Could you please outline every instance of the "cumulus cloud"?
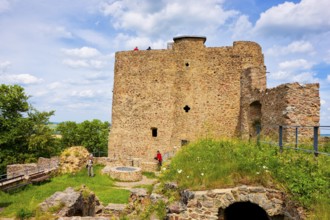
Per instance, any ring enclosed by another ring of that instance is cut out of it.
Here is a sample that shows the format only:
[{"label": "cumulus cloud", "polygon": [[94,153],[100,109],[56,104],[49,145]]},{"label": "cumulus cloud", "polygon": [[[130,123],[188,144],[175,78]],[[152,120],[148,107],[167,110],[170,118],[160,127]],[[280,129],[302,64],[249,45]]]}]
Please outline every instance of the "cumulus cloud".
[{"label": "cumulus cloud", "polygon": [[326,103],[326,101],[322,99],[320,101],[321,105],[327,104]]},{"label": "cumulus cloud", "polygon": [[233,29],[233,34],[232,38],[237,39],[238,39],[242,40],[247,39],[250,37],[252,28],[252,24],[249,20],[248,16],[244,15],[241,15],[237,20],[234,25],[232,29]]},{"label": "cumulus cloud", "polygon": [[94,57],[100,55],[100,53],[97,49],[89,47],[81,47],[83,48],[67,49],[62,49],[62,51],[67,55],[82,58],[89,58]]},{"label": "cumulus cloud", "polygon": [[279,68],[283,70],[303,70],[310,69],[313,65],[312,63],[307,61],[304,59],[298,59],[296,60],[286,61],[279,63]]},{"label": "cumulus cloud", "polygon": [[85,68],[100,69],[104,67],[105,66],[105,62],[100,60],[81,60],[65,59],[67,60],[63,60],[63,64],[64,64],[72,68]]},{"label": "cumulus cloud", "polygon": [[319,82],[319,79],[316,77],[316,73],[312,72],[306,72],[298,73],[291,71],[287,71],[282,70],[272,73],[269,74],[269,78],[272,80],[275,80],[281,82],[291,82],[310,83],[314,83]]},{"label": "cumulus cloud", "polygon": [[3,82],[11,84],[23,84],[27,85],[30,84],[35,84],[39,83],[43,81],[43,79],[35,77],[35,76],[28,74],[17,74],[11,75],[5,74],[7,75],[1,75]]},{"label": "cumulus cloud", "polygon": [[205,32],[202,30],[212,29],[216,29],[221,25],[225,24],[227,20],[239,14],[238,12],[233,10],[224,10],[221,5],[223,1],[215,0],[204,0],[206,1],[194,0],[179,1],[174,0],[162,1],[144,0],[138,1],[122,0],[120,1],[114,1],[102,4],[100,9],[103,14],[110,17],[113,27],[118,30],[133,31],[142,36],[149,36],[158,37],[164,34],[164,30],[168,34],[173,36],[179,34],[199,34]]},{"label": "cumulus cloud", "polygon": [[266,52],[267,55],[276,56],[280,56],[290,54],[295,54],[299,53],[304,54],[313,54],[315,51],[313,46],[310,42],[301,40],[302,41],[294,41],[288,45],[286,46],[274,46],[268,49]]},{"label": "cumulus cloud", "polygon": [[328,11],[330,7],[330,1],[326,0],[302,0],[297,4],[290,2],[286,2],[273,7],[261,14],[260,19],[256,23],[256,31],[260,33],[264,33],[278,35],[288,34],[297,35],[301,35],[307,32],[327,32],[330,27],[330,21],[328,17],[329,13]]}]

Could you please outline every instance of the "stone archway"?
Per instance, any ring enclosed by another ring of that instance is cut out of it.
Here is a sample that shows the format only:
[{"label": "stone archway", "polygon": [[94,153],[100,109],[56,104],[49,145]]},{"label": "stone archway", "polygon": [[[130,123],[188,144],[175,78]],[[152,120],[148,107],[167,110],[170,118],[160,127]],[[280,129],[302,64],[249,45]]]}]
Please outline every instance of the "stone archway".
[{"label": "stone archway", "polygon": [[[245,213],[247,208],[251,208],[255,210],[260,216],[264,216],[264,218],[246,218],[245,214],[243,218],[237,218],[240,219],[281,220],[286,219],[294,219],[298,220],[303,219],[303,211],[299,211],[287,198],[284,192],[272,189],[262,187],[250,186],[239,186],[239,187],[220,189],[216,189],[204,191],[193,191],[185,190],[181,192],[181,203],[178,207],[182,207],[181,211],[169,212],[168,216],[170,220],[197,219],[212,219],[227,220],[238,219],[233,217],[229,214],[233,211]],[[227,211],[227,216],[225,219],[225,214]]]},{"label": "stone archway", "polygon": [[[230,205],[226,208],[224,209],[223,216],[221,216],[222,214],[223,213],[219,213],[219,219],[230,220],[236,220],[240,219],[251,220],[270,220],[269,216],[268,215],[265,210],[256,204],[255,203],[247,202],[237,202]],[[220,208],[219,211],[220,212]]]}]

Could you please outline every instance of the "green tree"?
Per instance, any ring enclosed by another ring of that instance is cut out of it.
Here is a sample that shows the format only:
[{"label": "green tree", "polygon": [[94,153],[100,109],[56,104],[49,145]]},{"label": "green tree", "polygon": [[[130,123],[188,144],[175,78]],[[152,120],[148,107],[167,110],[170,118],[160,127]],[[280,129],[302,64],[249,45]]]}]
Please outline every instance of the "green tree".
[{"label": "green tree", "polygon": [[87,120],[81,123],[72,122],[72,121],[63,122],[58,125],[56,130],[60,133],[62,137],[61,142],[63,147],[79,146],[83,146],[87,148],[89,152],[96,152],[101,151],[105,153],[107,152],[108,137],[109,131],[109,123],[100,121],[100,120],[95,119],[91,121]]},{"label": "green tree", "polygon": [[3,173],[8,164],[29,162],[36,160],[38,156],[48,156],[54,154],[53,142],[53,138],[49,131],[45,127],[49,120],[49,117],[53,115],[54,111],[48,112],[39,112],[29,105],[28,100],[29,96],[26,95],[23,88],[17,85],[9,85],[1,84],[0,87],[0,173]]},{"label": "green tree", "polygon": [[109,123],[107,122],[102,122],[99,120],[95,119],[91,121],[85,121],[80,124],[79,125],[80,136],[81,140],[81,144],[87,148],[89,152],[107,152],[108,139],[109,129]]},{"label": "green tree", "polygon": [[63,122],[59,123],[56,129],[61,135],[61,143],[63,148],[74,146],[78,146],[81,145],[81,141],[79,135],[78,125],[76,122],[70,121],[65,121],[67,122]]}]

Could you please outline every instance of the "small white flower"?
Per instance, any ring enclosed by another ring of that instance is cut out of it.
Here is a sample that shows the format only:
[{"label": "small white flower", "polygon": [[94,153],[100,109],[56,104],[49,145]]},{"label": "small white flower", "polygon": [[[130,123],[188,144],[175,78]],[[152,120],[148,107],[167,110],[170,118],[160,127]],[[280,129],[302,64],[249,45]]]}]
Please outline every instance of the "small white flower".
[{"label": "small white flower", "polygon": [[164,171],[167,169],[164,167],[161,169]]},{"label": "small white flower", "polygon": [[201,173],[201,176],[204,176],[204,173]]},{"label": "small white flower", "polygon": [[267,166],[266,167],[264,164],[263,169],[268,169]]},{"label": "small white flower", "polygon": [[182,169],[177,170],[178,173],[180,174],[182,171]]},{"label": "small white flower", "polygon": [[261,173],[257,172],[255,173],[258,175]]},{"label": "small white flower", "polygon": [[186,177],[189,178],[189,176]]},{"label": "small white flower", "polygon": [[267,173],[271,172],[269,170],[265,170],[266,174]]}]

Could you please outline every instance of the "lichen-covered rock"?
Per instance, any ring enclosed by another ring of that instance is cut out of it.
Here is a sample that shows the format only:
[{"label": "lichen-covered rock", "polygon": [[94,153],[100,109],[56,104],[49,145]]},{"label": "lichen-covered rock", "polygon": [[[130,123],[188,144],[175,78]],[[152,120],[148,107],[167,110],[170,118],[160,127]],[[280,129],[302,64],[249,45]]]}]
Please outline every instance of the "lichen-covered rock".
[{"label": "lichen-covered rock", "polygon": [[76,146],[65,149],[60,156],[60,172],[63,173],[74,173],[80,170],[81,170],[81,168],[85,167],[89,154],[89,153],[85,147],[79,146]]},{"label": "lichen-covered rock", "polygon": [[57,192],[40,204],[39,203],[39,208],[41,212],[48,212],[60,217],[81,216],[94,216],[95,212],[96,206],[101,205],[100,204],[94,193],[90,191],[87,187],[82,186],[80,189],[76,190],[71,187],[67,188],[64,192]]}]

